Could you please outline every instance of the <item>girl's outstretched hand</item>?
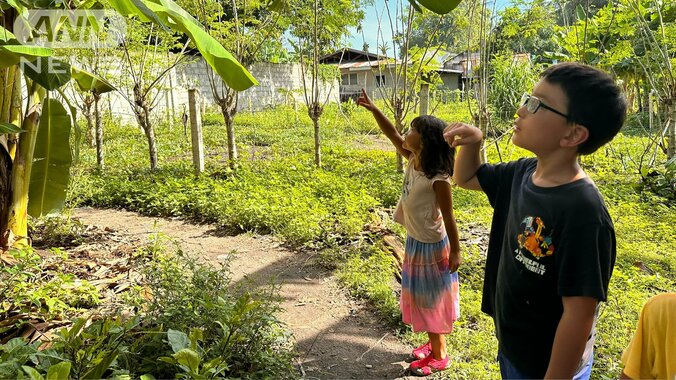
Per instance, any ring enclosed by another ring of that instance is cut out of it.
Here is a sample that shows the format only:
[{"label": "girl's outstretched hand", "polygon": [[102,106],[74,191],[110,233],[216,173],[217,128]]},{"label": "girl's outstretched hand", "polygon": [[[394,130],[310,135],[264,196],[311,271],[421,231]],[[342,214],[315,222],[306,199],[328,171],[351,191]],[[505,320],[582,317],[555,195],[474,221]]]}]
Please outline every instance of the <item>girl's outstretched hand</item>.
[{"label": "girl's outstretched hand", "polygon": [[362,88],[361,90],[361,94],[357,101],[357,105],[361,106],[372,112],[373,111],[377,109],[377,108],[371,100],[367,95],[364,89]]},{"label": "girl's outstretched hand", "polygon": [[479,128],[463,123],[453,123],[444,129],[443,136],[446,142],[452,147],[456,147],[462,145],[468,145],[481,142],[483,138],[483,134]]}]

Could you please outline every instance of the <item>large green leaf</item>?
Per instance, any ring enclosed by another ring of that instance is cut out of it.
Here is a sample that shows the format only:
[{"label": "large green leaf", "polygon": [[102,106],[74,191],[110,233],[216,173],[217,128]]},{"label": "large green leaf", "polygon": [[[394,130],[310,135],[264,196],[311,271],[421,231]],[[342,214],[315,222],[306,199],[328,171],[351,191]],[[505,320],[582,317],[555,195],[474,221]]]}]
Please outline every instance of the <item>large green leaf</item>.
[{"label": "large green leaf", "polygon": [[148,8],[142,0],[119,0],[115,1],[111,1],[110,4],[118,13],[125,17],[136,16],[143,22],[148,22],[152,21],[158,25],[167,28],[167,26]]},{"label": "large green leaf", "polygon": [[456,8],[459,4],[461,0],[415,0],[421,5],[435,13],[440,14],[445,14]]},{"label": "large green leaf", "polygon": [[104,79],[96,75],[83,70],[72,67],[71,76],[76,82],[80,90],[84,92],[96,92],[101,94],[115,90],[115,87]]},{"label": "large green leaf", "polygon": [[61,380],[71,378],[69,377],[71,366],[71,362],[62,362],[55,365],[51,366],[48,370],[46,378],[48,380]]},{"label": "large green leaf", "polygon": [[13,44],[7,44],[3,45],[0,41],[0,68],[4,68],[16,65],[20,62],[21,58],[31,61],[35,60],[38,57],[49,57],[54,54],[52,49],[43,47]]},{"label": "large green leaf", "polygon": [[4,134],[13,133],[20,133],[24,132],[24,130],[17,126],[13,124],[5,122],[0,122],[0,135]]},{"label": "large green leaf", "polygon": [[58,60],[51,57],[41,57],[30,63],[23,64],[22,68],[25,75],[43,87],[48,90],[54,90],[64,85],[70,81],[71,77],[71,68],[69,64],[63,61]]},{"label": "large green leaf", "polygon": [[236,90],[242,91],[258,83],[255,79],[222,45],[206,32],[202,26],[192,16],[171,0],[122,0],[113,5],[119,12],[125,15],[133,14],[148,18],[146,12],[138,8],[134,11],[137,3],[141,2],[165,25],[176,31],[182,32],[188,35],[202,55],[209,64],[224,81],[227,85]]},{"label": "large green leaf", "polygon": [[33,60],[37,57],[45,57],[53,55],[53,49],[37,46],[21,45],[17,40],[13,33],[1,26],[0,27],[0,68],[8,67],[18,64],[21,58],[24,58],[28,60]]},{"label": "large green leaf", "polygon": [[69,180],[69,174],[72,161],[71,150],[69,144],[71,125],[71,119],[62,104],[54,99],[48,99],[44,105],[36,142],[29,192],[28,214],[36,217],[61,210],[66,198],[66,190]]}]

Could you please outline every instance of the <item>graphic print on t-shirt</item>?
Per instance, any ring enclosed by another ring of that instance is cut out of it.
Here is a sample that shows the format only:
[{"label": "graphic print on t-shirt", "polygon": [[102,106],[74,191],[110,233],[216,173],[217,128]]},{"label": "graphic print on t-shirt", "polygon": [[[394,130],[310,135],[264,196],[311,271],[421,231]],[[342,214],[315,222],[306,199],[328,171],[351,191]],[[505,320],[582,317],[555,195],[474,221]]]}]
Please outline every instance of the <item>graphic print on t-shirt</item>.
[{"label": "graphic print on t-shirt", "polygon": [[543,257],[550,256],[554,253],[555,248],[552,242],[551,233],[547,228],[543,220],[539,217],[528,216],[520,223],[520,230],[524,231],[516,237],[520,248],[524,249],[531,253],[534,258],[538,260]]}]

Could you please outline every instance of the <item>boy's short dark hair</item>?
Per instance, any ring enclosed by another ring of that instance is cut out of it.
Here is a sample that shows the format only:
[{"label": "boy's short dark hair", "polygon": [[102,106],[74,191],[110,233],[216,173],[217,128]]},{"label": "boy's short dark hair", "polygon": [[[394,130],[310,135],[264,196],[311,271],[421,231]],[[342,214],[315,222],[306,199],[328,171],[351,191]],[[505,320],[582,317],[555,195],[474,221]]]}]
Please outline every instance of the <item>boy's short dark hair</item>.
[{"label": "boy's short dark hair", "polygon": [[626,115],[626,100],[612,77],[602,70],[583,64],[571,62],[552,65],[542,72],[540,77],[549,83],[559,85],[568,97],[568,123],[575,123],[585,126],[589,132],[589,137],[585,142],[578,146],[578,153],[582,155],[590,154],[609,141],[617,134],[624,123]]}]

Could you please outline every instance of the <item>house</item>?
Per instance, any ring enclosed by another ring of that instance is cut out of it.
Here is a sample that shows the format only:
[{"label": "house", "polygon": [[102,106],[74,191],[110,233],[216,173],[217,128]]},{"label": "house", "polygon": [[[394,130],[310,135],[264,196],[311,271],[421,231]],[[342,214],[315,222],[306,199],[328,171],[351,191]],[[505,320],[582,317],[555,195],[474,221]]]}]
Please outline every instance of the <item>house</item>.
[{"label": "house", "polygon": [[350,99],[356,100],[359,96],[362,88],[377,98],[379,93],[378,88],[381,87],[391,86],[395,82],[394,78],[396,65],[394,59],[380,55],[350,48],[345,48],[320,58],[320,63],[325,64],[337,64],[341,74],[341,80],[339,94],[341,102]]},{"label": "house", "polygon": [[[341,74],[341,81],[339,93],[341,102],[350,99],[357,100],[363,87],[371,97],[378,98],[382,95],[378,88],[390,88],[395,84],[396,66],[402,62],[389,57],[350,48],[345,48],[320,58],[320,64],[337,64]],[[447,54],[435,59],[437,69],[435,70],[439,75],[445,86],[450,90],[462,89],[462,83],[464,71],[456,66],[447,67],[443,64],[449,56]]]}]

